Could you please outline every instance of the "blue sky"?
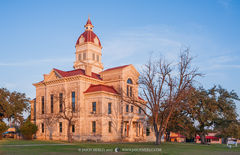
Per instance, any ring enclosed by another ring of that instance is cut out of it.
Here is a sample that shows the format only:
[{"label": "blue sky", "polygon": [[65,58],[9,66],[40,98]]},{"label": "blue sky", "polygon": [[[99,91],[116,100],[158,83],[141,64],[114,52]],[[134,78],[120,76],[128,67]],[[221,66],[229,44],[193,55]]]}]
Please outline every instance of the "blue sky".
[{"label": "blue sky", "polygon": [[239,82],[240,70],[240,1],[236,0],[184,0],[180,1],[156,0],[123,0],[119,1],[101,0],[84,1],[62,0],[56,0],[14,1],[0,0],[0,87],[6,87],[11,90],[16,90],[26,93],[30,98],[35,98],[35,90],[32,84],[43,79],[43,74],[50,72],[52,68],[56,68],[64,70],[71,70],[73,65],[75,48],[75,43],[80,34],[84,31],[84,26],[89,14],[95,28],[94,31],[100,39],[103,47],[102,51],[104,67],[106,68],[133,63],[137,68],[146,62],[146,59],[153,51],[156,55],[165,56],[166,59],[173,60],[178,56],[179,50],[185,47],[190,47],[191,53],[195,58],[194,65],[199,67],[200,71],[206,75],[198,81],[207,89],[217,83],[230,90],[235,90],[240,96],[240,86]]}]

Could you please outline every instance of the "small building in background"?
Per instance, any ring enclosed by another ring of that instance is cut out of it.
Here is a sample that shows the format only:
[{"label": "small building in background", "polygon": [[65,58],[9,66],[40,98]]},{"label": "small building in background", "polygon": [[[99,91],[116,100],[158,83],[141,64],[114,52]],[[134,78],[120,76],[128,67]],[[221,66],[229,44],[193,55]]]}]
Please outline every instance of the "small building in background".
[{"label": "small building in background", "polygon": [[170,132],[170,141],[173,142],[186,142],[186,136],[184,136],[179,133]]},{"label": "small building in background", "polygon": [[[222,139],[218,137],[216,137],[216,134],[218,133],[209,133],[204,137],[206,138],[206,142],[210,144],[222,144]],[[196,138],[196,143],[201,143],[201,140],[199,135],[197,135]]]}]

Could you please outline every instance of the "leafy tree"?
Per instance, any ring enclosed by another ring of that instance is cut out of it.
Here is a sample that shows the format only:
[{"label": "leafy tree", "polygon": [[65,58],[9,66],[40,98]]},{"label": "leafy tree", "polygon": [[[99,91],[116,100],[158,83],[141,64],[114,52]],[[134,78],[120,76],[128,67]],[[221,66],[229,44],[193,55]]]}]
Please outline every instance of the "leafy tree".
[{"label": "leafy tree", "polygon": [[225,128],[230,127],[230,124],[237,121],[236,106],[234,101],[239,99],[238,98],[237,94],[233,92],[234,91],[229,92],[221,87],[221,86],[216,87],[215,85],[214,87],[208,90],[201,88],[192,92],[192,94],[188,101],[190,107],[189,111],[189,115],[192,120],[192,123],[195,124],[195,129],[196,133],[200,136],[201,142],[202,144],[206,144],[206,139],[205,137],[208,132],[215,127],[217,132],[218,131],[228,137],[231,132],[226,132]]},{"label": "leafy tree", "polygon": [[195,131],[194,124],[193,124],[191,119],[188,116],[187,112],[183,110],[179,111],[177,109],[171,117],[168,124],[166,131],[166,141],[170,141],[170,132],[175,132],[185,136],[190,139],[193,138],[195,138]]},{"label": "leafy tree", "polygon": [[29,98],[26,97],[25,93],[15,92],[17,91],[11,92],[9,91],[5,88],[0,88],[0,120],[3,120],[1,119],[6,118],[11,126],[12,123],[19,123],[23,122],[23,112],[25,112],[29,111],[29,107],[30,103],[29,102]]},{"label": "leafy tree", "polygon": [[218,135],[225,139],[229,137],[240,138],[239,135],[240,123],[237,119],[237,115],[238,116],[235,109],[236,109],[235,101],[239,99],[237,95],[234,91],[229,92],[225,89],[219,86],[219,87],[217,90],[219,95],[217,101],[219,103],[219,107],[221,112],[221,114],[217,120],[216,118],[215,125],[215,131],[217,131]]},{"label": "leafy tree", "polygon": [[10,92],[5,88],[0,88],[0,121],[7,116],[8,110],[10,109],[9,106],[8,99]]},{"label": "leafy tree", "polygon": [[4,133],[8,128],[5,122],[1,121],[0,122],[0,139],[2,139],[2,133]]},{"label": "leafy tree", "polygon": [[24,123],[23,124],[20,128],[20,131],[23,136],[24,139],[32,139],[32,135],[36,133],[38,129],[38,128],[35,124],[31,123],[32,122],[28,120]]}]

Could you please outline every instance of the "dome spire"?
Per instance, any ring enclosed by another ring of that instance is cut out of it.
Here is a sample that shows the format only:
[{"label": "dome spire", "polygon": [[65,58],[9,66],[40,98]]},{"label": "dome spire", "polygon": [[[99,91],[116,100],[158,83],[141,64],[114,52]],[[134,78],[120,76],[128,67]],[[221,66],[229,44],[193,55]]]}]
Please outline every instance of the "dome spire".
[{"label": "dome spire", "polygon": [[88,19],[86,25],[84,26],[86,31],[91,30],[92,32],[92,30],[94,26],[93,26],[89,16],[88,15]]}]

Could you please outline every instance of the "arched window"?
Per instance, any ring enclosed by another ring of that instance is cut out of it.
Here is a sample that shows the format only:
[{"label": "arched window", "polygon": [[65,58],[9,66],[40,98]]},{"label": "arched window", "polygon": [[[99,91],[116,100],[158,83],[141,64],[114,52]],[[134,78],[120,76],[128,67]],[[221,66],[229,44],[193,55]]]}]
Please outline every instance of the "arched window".
[{"label": "arched window", "polygon": [[132,80],[129,78],[128,77],[127,83],[129,84],[133,84]]},{"label": "arched window", "polygon": [[131,79],[129,78],[128,77],[127,84],[127,96],[132,97],[132,91],[133,93],[132,88],[133,90],[132,85],[133,83]]}]

